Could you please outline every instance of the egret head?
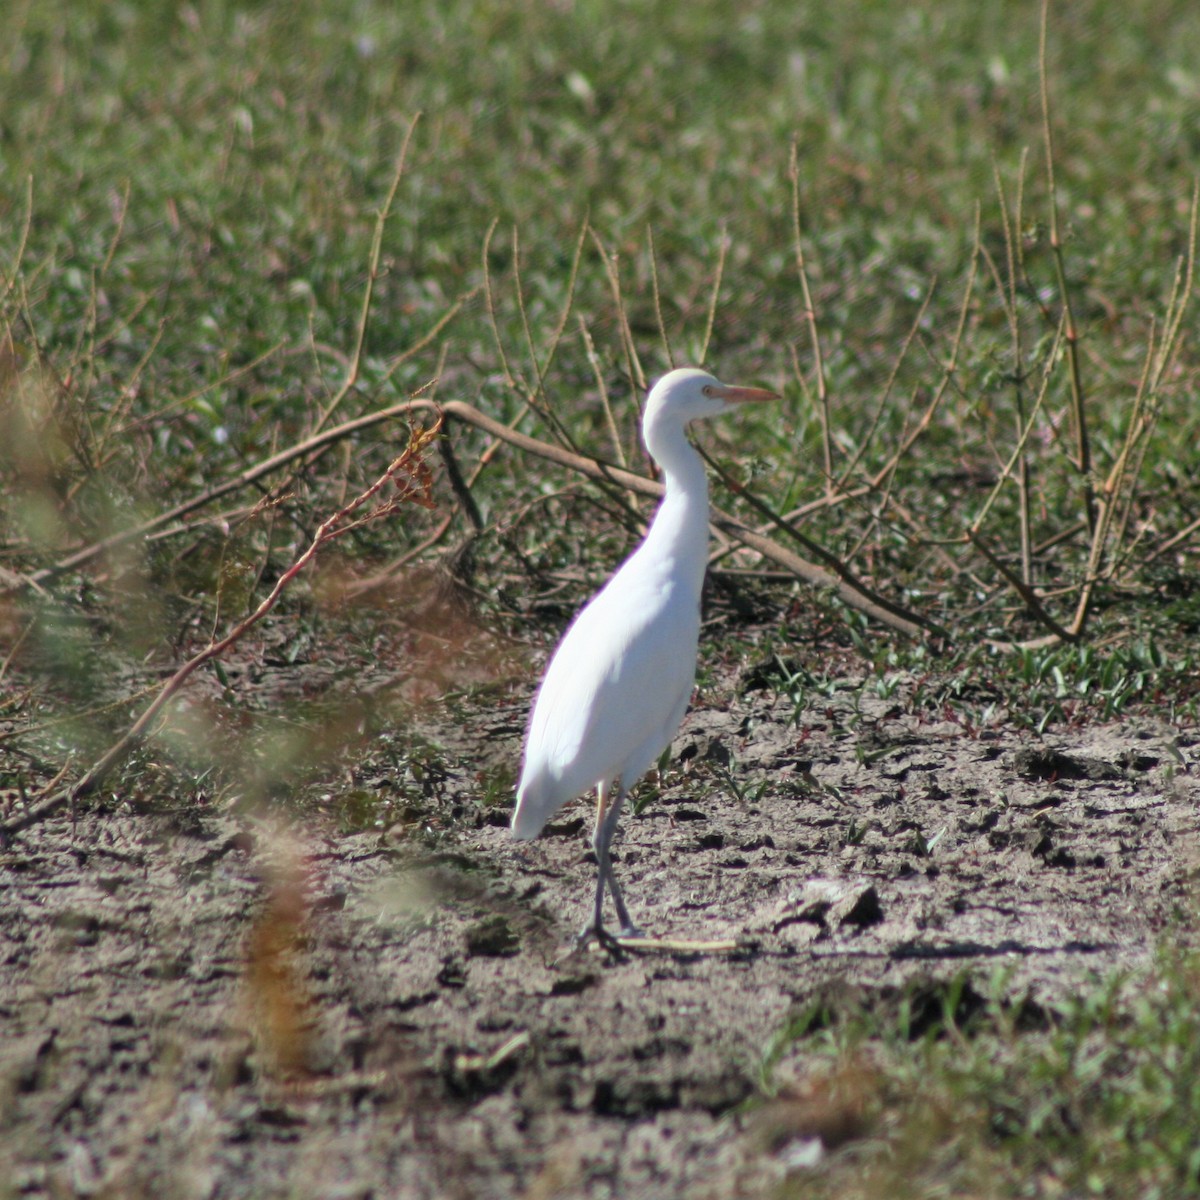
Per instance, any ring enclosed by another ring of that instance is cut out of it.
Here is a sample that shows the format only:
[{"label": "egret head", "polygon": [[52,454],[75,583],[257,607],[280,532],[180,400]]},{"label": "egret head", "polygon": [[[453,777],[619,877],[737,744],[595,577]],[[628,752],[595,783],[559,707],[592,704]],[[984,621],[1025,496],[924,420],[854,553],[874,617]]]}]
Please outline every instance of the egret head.
[{"label": "egret head", "polygon": [[648,422],[666,418],[673,418],[683,423],[722,414],[742,403],[777,399],[777,394],[766,389],[725,385],[709,373],[697,368],[678,368],[662,377],[652,388],[647,401],[646,418]]}]

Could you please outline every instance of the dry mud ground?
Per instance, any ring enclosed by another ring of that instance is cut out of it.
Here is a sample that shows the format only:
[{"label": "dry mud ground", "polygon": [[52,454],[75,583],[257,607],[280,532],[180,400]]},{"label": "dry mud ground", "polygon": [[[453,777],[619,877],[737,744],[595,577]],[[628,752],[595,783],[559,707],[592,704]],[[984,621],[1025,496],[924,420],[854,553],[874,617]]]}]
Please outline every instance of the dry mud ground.
[{"label": "dry mud ground", "polygon": [[[4,848],[0,862],[0,1197],[587,1197],[763,1195],[784,1173],[745,1115],[769,1039],[817,996],[869,995],[971,975],[981,988],[1003,968],[1011,994],[1053,1000],[1091,974],[1142,965],[1182,905],[1200,856],[1196,734],[1142,721],[1031,734],[1006,724],[982,730],[905,706],[906,682],[885,699],[865,679],[847,679],[794,717],[792,701],[736,681],[716,682],[682,730],[662,789],[619,834],[617,871],[647,935],[736,942],[726,951],[567,952],[594,886],[582,802],[532,845],[510,842],[503,807],[481,807],[474,764],[518,758],[525,699],[515,698],[487,719],[428,731],[446,750],[446,772],[426,779],[428,808],[387,832],[347,834],[310,816],[290,823],[205,803],[122,803],[42,822]],[[367,759],[356,770],[355,786],[384,793],[397,768]],[[781,1078],[804,1072],[802,1054],[781,1061]]]}]

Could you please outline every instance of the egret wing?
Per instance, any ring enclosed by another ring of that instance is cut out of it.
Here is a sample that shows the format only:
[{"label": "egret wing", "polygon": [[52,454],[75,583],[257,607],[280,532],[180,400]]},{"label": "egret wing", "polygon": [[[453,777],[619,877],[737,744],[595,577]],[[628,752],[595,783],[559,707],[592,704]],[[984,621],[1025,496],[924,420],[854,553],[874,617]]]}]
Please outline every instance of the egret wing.
[{"label": "egret wing", "polygon": [[534,837],[555,809],[593,785],[620,775],[628,787],[649,767],[674,734],[686,708],[694,679],[699,623],[698,603],[688,590],[673,583],[668,572],[639,570],[635,555],[579,615],[556,651],[534,705],[513,828],[516,836]]}]

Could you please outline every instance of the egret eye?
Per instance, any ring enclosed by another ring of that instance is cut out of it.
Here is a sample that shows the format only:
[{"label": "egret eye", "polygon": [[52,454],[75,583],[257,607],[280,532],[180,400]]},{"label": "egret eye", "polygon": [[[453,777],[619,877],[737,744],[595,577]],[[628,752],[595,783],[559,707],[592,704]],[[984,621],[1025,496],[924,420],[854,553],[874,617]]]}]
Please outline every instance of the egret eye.
[{"label": "egret eye", "polygon": [[710,385],[704,385],[701,390],[704,395],[711,398],[714,394],[714,388]]}]

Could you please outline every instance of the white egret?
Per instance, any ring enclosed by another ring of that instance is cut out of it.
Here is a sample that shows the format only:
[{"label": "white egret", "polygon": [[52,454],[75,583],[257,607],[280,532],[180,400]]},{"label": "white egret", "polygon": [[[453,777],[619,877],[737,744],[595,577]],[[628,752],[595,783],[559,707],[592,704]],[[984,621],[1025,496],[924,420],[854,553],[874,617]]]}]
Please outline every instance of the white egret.
[{"label": "white egret", "polygon": [[650,390],[643,419],[643,439],[664,476],[665,496],[642,543],[574,620],[552,658],[534,702],[527,733],[523,768],[511,828],[515,839],[532,840],[561,806],[594,785],[598,792],[593,844],[599,869],[593,916],[579,936],[611,940],[602,923],[605,889],[610,889],[623,936],[637,935],[610,864],[610,845],[627,793],[671,741],[687,709],[694,682],[700,620],[700,598],[708,552],[708,489],[704,463],[684,434],[689,421],[721,415],[743,402],[778,398],[767,389],[726,386],[701,369],[686,368],[670,371]]}]

